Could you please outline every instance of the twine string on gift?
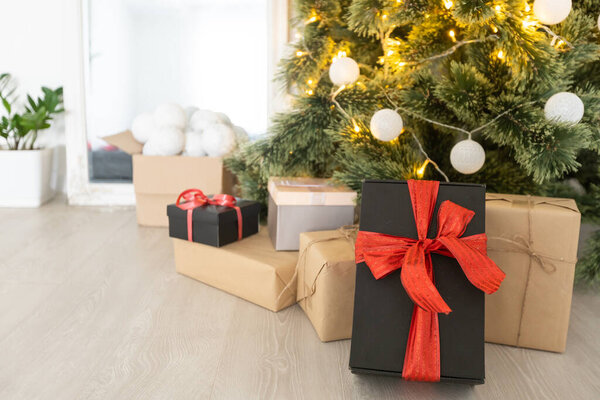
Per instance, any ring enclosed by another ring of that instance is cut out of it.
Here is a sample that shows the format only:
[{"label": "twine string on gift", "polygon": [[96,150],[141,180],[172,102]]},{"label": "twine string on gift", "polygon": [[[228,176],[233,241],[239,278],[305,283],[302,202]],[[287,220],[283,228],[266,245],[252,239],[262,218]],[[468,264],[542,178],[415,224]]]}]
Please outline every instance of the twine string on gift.
[{"label": "twine string on gift", "polygon": [[[277,298],[276,303],[278,303],[281,297],[297,283],[298,272],[301,265],[304,275],[306,270],[306,255],[311,247],[316,244],[335,240],[344,239],[349,241],[354,249],[354,243],[358,229],[358,225],[346,225],[337,229],[336,232],[340,235],[318,239],[314,239],[308,242],[300,254],[299,259],[292,277],[287,284],[282,290]],[[326,266],[328,264],[324,263],[315,276],[311,285],[310,293],[306,295],[305,286],[303,286],[303,293],[301,297],[297,299],[298,302],[310,297],[316,292],[316,283],[319,276]]]},{"label": "twine string on gift", "polygon": [[495,236],[488,237],[488,243],[496,241],[503,242],[509,245],[509,247],[496,246],[489,244],[488,249],[492,251],[517,252],[524,253],[536,261],[541,268],[548,273],[556,272],[557,268],[553,261],[565,261],[565,258],[555,258],[535,251],[533,244],[521,235],[515,235],[511,238],[499,237],[493,237]]},{"label": "twine string on gift", "polygon": [[182,210],[187,210],[187,221],[188,241],[193,241],[193,209],[207,205],[222,206],[232,208],[235,210],[237,216],[238,234],[238,240],[242,240],[243,228],[243,222],[241,210],[237,205],[237,201],[234,196],[225,194],[218,194],[210,198],[204,194],[200,189],[188,189],[179,194],[175,205]]},{"label": "twine string on gift", "polygon": [[[570,207],[555,202],[541,201],[535,202],[530,195],[527,195],[526,207],[527,209],[527,236],[526,238],[521,235],[515,235],[511,238],[499,236],[492,236],[488,237],[488,242],[502,242],[509,245],[508,247],[489,245],[487,250],[494,251],[499,251],[508,252],[512,251],[519,252],[529,255],[529,260],[525,288],[522,300],[517,335],[516,346],[520,347],[523,322],[523,317],[526,311],[527,297],[531,280],[532,270],[532,266],[534,261],[539,265],[544,272],[551,274],[557,271],[556,262],[568,262],[575,263],[576,261],[565,260],[563,257],[557,258],[539,252],[535,250],[533,242],[533,217],[532,212],[535,205],[539,204],[543,204],[570,209]],[[493,198],[490,200],[507,200],[505,199]]]}]

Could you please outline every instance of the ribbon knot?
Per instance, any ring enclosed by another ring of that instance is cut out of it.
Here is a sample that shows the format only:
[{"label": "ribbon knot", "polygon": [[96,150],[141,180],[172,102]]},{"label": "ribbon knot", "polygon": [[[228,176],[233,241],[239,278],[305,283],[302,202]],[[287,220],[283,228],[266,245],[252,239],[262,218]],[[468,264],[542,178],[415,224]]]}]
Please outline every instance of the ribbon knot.
[{"label": "ribbon knot", "polygon": [[487,239],[485,234],[462,237],[469,223],[474,216],[474,212],[447,200],[440,205],[438,213],[438,231],[436,237],[432,239],[426,237],[435,206],[440,182],[434,181],[419,181],[409,180],[408,185],[417,231],[418,239],[400,237],[373,232],[358,231],[355,254],[357,263],[365,262],[377,280],[401,268],[401,279],[404,289],[414,303],[413,313],[402,374],[405,380],[440,381],[439,329],[438,312],[447,314],[452,311],[435,288],[431,256],[434,253],[455,258],[470,282],[485,293],[491,294],[497,290],[505,275],[486,254]]},{"label": "ribbon knot", "polygon": [[426,254],[428,253],[432,253],[436,252],[442,248],[443,246],[442,244],[437,238],[433,239],[426,238],[426,239],[416,241],[422,245],[424,253]]},{"label": "ribbon knot", "polygon": [[193,209],[207,205],[225,206],[224,207],[234,208],[237,214],[238,230],[238,240],[241,240],[242,236],[242,215],[240,207],[237,206],[237,201],[234,196],[226,194],[218,194],[210,198],[204,194],[200,189],[189,189],[181,192],[176,201],[176,206],[183,210],[187,210],[188,241],[193,241]]}]

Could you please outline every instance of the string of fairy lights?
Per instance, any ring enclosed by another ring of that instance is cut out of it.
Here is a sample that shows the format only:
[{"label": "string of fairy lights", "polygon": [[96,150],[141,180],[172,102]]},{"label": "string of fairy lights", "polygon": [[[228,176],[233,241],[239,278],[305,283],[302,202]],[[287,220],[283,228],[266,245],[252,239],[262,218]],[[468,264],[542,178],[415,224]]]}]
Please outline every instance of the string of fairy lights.
[{"label": "string of fairy lights", "polygon": [[[470,130],[432,120],[397,104],[391,99],[385,88],[380,88],[393,109],[385,108],[377,111],[372,115],[369,126],[370,133],[378,140],[388,142],[396,139],[405,131],[403,120],[399,112],[435,125],[464,134],[467,138],[456,143],[450,153],[450,162],[454,169],[463,174],[473,174],[482,168],[485,162],[485,152],[482,146],[471,137],[477,133],[489,127],[502,117],[521,107],[537,103],[538,101],[527,102],[502,112],[486,123],[474,129]],[[574,47],[569,41],[553,32],[547,25],[555,25],[565,20],[571,11],[571,0],[534,0],[533,9],[526,2],[524,9],[527,14],[521,19],[507,11],[500,5],[496,5],[494,9],[504,17],[520,21],[525,29],[541,29],[552,38],[551,45],[558,49],[564,46],[570,48]],[[360,74],[360,66],[343,51],[339,51],[333,58],[329,70],[329,77],[335,86],[330,98],[335,107],[351,124],[351,130],[360,134],[361,128],[355,119],[346,112],[336,99],[341,92],[358,81]],[[563,123],[576,124],[583,118],[584,104],[576,94],[569,92],[561,92],[553,95],[545,102],[544,113],[547,120]],[[415,66],[449,56],[463,46],[490,40],[498,40],[498,27],[491,25],[493,34],[481,39],[472,39],[458,40],[454,29],[449,30],[448,34],[454,45],[443,52],[418,61],[397,61],[395,67]],[[421,154],[425,159],[421,165],[415,168],[415,173],[419,178],[424,175],[426,167],[431,164],[448,182],[448,177],[429,156],[416,135],[411,133]],[[386,58],[394,55],[393,47],[402,44],[398,40],[390,38],[393,28],[380,34],[384,55],[379,59],[379,63],[386,64]],[[317,79],[308,79],[305,94],[311,96]],[[317,21],[321,18],[313,9],[304,24],[309,24]],[[494,56],[502,60],[508,56],[500,47]],[[449,10],[455,5],[451,0],[444,0],[444,7]],[[310,52],[297,50],[296,57],[310,56]],[[385,20],[388,14],[381,12],[380,17]],[[600,30],[600,16],[597,23]]]}]

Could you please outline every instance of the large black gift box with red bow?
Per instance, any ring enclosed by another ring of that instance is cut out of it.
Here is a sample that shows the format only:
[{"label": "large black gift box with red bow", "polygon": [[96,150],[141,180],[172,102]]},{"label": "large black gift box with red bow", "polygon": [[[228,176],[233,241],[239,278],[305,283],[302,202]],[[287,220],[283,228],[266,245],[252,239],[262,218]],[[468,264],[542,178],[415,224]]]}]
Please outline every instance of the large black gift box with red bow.
[{"label": "large black gift box with red bow", "polygon": [[[415,380],[451,381],[472,384],[483,383],[485,378],[484,361],[484,293],[469,281],[455,258],[431,252],[433,280],[436,289],[452,311],[447,314],[439,312],[439,331],[434,327],[424,336],[433,343],[439,339],[438,354],[414,354],[410,358],[415,360],[411,374],[403,374],[405,355],[408,351],[415,353],[419,350],[406,350],[412,323],[417,324],[413,315],[414,304],[401,281],[402,264],[393,266],[395,270],[377,280],[365,262],[358,263],[359,257],[357,253],[356,285],[350,363],[351,372],[402,376],[406,379]],[[412,200],[407,182],[389,181],[365,181],[363,185],[361,211],[360,231],[379,233],[412,239],[418,239],[413,203],[419,200],[423,193],[412,193]],[[427,238],[435,238],[438,233],[438,211],[442,202],[449,200],[475,213],[461,237],[485,233],[485,189],[484,185],[440,183],[437,195],[430,203],[435,205],[430,220]],[[430,357],[437,358],[438,379],[428,379],[430,366],[420,361]],[[371,247],[374,255],[379,251],[395,251],[392,246],[384,249]],[[496,280],[502,281],[503,272],[494,269]],[[454,216],[458,214],[453,207],[447,215]],[[419,241],[425,246],[433,246],[431,241]],[[364,244],[368,246],[371,236],[367,235]],[[420,347],[429,353],[429,344]],[[420,281],[412,282],[418,286]]]},{"label": "large black gift box with red bow", "polygon": [[[238,222],[238,213],[235,208],[218,205],[208,204],[198,206],[191,209],[183,209],[177,204],[167,205],[167,214],[169,222],[169,236],[175,238],[182,239],[213,246],[220,247],[257,233],[259,229],[259,220],[260,204],[254,201],[237,199],[235,206],[239,208],[241,220]],[[241,221],[241,236],[237,226]],[[188,228],[191,224],[191,237]],[[188,220],[188,212],[190,215],[191,220]]]}]

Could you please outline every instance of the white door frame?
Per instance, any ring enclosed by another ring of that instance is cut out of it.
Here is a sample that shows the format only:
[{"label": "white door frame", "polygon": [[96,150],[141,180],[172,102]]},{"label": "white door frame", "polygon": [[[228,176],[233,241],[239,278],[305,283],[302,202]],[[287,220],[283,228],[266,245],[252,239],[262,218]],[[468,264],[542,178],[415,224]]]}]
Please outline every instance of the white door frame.
[{"label": "white door frame", "polygon": [[[135,205],[135,196],[132,184],[122,183],[92,183],[89,179],[86,116],[86,92],[89,88],[89,32],[87,28],[89,19],[88,0],[66,0],[65,5],[67,26],[65,71],[66,79],[64,84],[66,156],[67,160],[67,193],[69,205]],[[280,111],[287,105],[286,96],[273,81],[279,60],[284,56],[285,46],[289,41],[289,15],[290,11],[289,0],[268,0],[268,16],[269,20],[268,31],[269,46],[268,50],[269,64],[268,110],[270,119],[275,112]]]}]

